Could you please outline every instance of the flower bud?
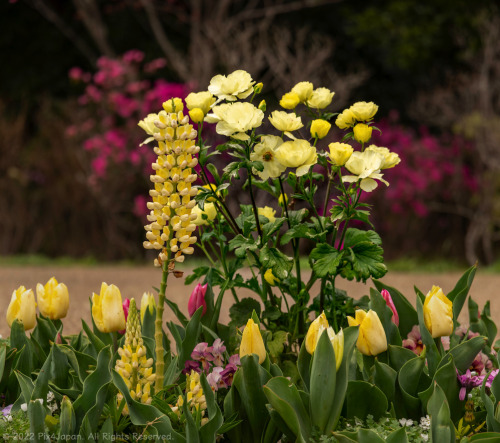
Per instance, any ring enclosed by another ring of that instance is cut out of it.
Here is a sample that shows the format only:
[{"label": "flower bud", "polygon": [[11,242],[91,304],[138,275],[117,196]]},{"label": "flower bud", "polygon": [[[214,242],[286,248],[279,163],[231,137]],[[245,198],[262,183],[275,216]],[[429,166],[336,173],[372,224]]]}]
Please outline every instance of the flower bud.
[{"label": "flower bud", "polygon": [[372,127],[367,125],[363,123],[359,123],[354,126],[353,130],[354,134],[354,139],[361,143],[365,143],[370,140],[372,133]]},{"label": "flower bud", "polygon": [[67,286],[63,283],[58,283],[56,279],[53,277],[44,285],[38,283],[36,289],[38,304],[39,309],[42,315],[52,320],[60,319],[66,316],[69,306],[69,296]]},{"label": "flower bud", "polygon": [[121,294],[118,288],[114,285],[108,285],[103,282],[101,286],[100,294],[93,293],[92,300],[92,315],[97,328],[104,333],[118,331],[124,329],[126,325],[125,316],[123,308]]},{"label": "flower bud", "polygon": [[22,322],[25,330],[32,329],[36,324],[36,306],[34,294],[31,289],[27,290],[24,286],[20,286],[19,288],[13,291],[10,303],[7,309],[6,319],[10,328],[16,319]]},{"label": "flower bud", "polygon": [[207,290],[208,284],[202,286],[199,282],[194,289],[189,299],[188,304],[188,313],[191,318],[197,310],[202,306],[203,307],[202,316],[206,314],[207,307],[205,299],[205,295]]},{"label": "flower bud", "polygon": [[367,314],[364,310],[356,310],[355,314],[355,318],[348,316],[348,320],[349,326],[359,326],[359,333],[357,341],[357,349],[363,354],[369,356],[375,356],[387,350],[387,341],[385,331],[376,312],[370,309]]},{"label": "flower bud", "polygon": [[328,133],[331,127],[331,124],[325,120],[320,119],[316,119],[312,121],[310,130],[312,138],[316,138],[321,139],[325,137]]},{"label": "flower bud", "polygon": [[254,322],[253,319],[249,319],[244,329],[241,341],[239,354],[240,358],[246,355],[257,354],[259,358],[259,364],[263,363],[266,357],[266,352],[263,340],[260,331],[259,325]]},{"label": "flower bud", "polygon": [[433,338],[452,335],[453,330],[453,305],[443,292],[441,288],[437,286],[433,286],[426,296],[423,308],[425,325],[431,334]]}]

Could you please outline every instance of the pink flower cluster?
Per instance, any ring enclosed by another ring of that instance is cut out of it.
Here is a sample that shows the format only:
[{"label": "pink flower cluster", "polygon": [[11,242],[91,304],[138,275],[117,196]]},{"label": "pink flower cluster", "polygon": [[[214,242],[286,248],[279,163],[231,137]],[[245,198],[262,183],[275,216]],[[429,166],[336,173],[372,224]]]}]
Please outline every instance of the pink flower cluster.
[{"label": "pink flower cluster", "polygon": [[[154,158],[152,150],[138,147],[143,139],[143,132],[136,123],[149,113],[156,112],[165,100],[173,96],[184,96],[189,92],[185,85],[172,83],[153,78],[167,63],[162,57],[144,64],[145,54],[137,50],[130,50],[117,59],[102,57],[97,62],[97,72],[92,74],[77,67],[72,68],[69,72],[70,79],[77,86],[83,88],[83,92],[78,99],[78,109],[72,114],[73,124],[69,125],[66,131],[68,137],[76,138],[91,157],[91,184],[99,189],[103,187],[107,180],[132,180],[134,176],[143,176],[150,173],[150,166]],[[144,199],[136,198],[134,211],[139,217],[148,213]]]},{"label": "pink flower cluster", "polygon": [[[431,210],[430,203],[449,203],[477,192],[479,185],[474,172],[473,151],[472,146],[462,138],[455,136],[433,136],[426,127],[421,127],[419,134],[399,124],[397,114],[395,110],[389,119],[378,122],[376,126],[383,132],[374,131],[371,143],[387,147],[400,155],[401,162],[397,167],[384,170],[384,178],[388,180],[390,185],[384,192],[383,198],[390,206],[389,210],[393,213],[415,215],[419,217],[426,217]],[[365,198],[369,200],[376,198],[376,193],[366,193]]]},{"label": "pink flower cluster", "polygon": [[[457,378],[461,385],[461,388],[459,394],[459,398],[461,401],[465,400],[466,395],[467,391],[469,391],[473,388],[478,387],[482,385],[486,376],[487,375],[476,375],[476,372],[471,372],[468,368],[464,375],[460,375],[457,371]],[[499,371],[498,369],[494,369],[487,378],[485,385],[487,389],[491,388],[492,383]]]},{"label": "pink flower cluster", "polygon": [[207,376],[207,381],[215,392],[221,388],[227,388],[232,385],[233,377],[240,364],[240,359],[238,353],[230,356],[226,365],[224,362],[224,355],[226,348],[220,339],[216,339],[211,347],[208,343],[203,342],[196,345],[191,355],[192,360],[187,360],[182,374],[188,374],[193,370],[199,373],[204,372]]}]

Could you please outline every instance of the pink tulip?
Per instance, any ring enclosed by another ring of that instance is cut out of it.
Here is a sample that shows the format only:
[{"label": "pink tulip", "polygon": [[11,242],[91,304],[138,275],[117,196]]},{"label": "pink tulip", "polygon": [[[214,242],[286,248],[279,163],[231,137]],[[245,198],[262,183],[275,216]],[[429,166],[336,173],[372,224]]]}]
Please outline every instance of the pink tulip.
[{"label": "pink tulip", "polygon": [[[122,304],[125,317],[125,321],[127,320],[128,316],[130,301],[130,299],[125,299]],[[126,329],[122,329],[124,330],[119,330],[118,332],[123,335],[126,331]]]},{"label": "pink tulip", "polygon": [[194,289],[189,299],[188,304],[188,312],[190,317],[192,317],[199,307],[203,306],[202,317],[206,312],[207,306],[205,300],[205,296],[207,289],[208,283],[202,286],[199,282]]},{"label": "pink tulip", "polygon": [[399,317],[391,296],[389,292],[385,289],[384,289],[380,292],[389,308],[392,310],[393,314],[392,320],[395,325],[399,327]]}]

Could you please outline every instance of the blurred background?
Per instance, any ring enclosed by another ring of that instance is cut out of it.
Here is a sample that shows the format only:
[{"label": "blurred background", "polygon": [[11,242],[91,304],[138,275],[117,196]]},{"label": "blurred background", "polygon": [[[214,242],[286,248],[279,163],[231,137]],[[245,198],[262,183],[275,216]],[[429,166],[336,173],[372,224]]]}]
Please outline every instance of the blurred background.
[{"label": "blurred background", "polygon": [[[0,256],[36,255],[104,260],[144,260],[143,233],[152,151],[138,146],[145,136],[136,123],[150,112],[157,112],[166,98],[206,89],[213,75],[244,68],[265,85],[264,97],[272,110],[281,96],[299,81],[307,80],[335,91],[332,112],[338,112],[356,101],[373,101],[380,107],[376,119],[382,135],[374,135],[373,143],[398,152],[403,161],[396,168],[384,171],[390,187],[381,186],[367,198],[374,205],[373,222],[383,238],[386,259],[441,259],[461,263],[494,264],[500,257],[500,11],[493,1],[435,0],[428,2],[329,0],[8,0],[0,3],[0,48],[3,62],[0,71]],[[324,144],[341,139],[341,132],[333,130]]]}]

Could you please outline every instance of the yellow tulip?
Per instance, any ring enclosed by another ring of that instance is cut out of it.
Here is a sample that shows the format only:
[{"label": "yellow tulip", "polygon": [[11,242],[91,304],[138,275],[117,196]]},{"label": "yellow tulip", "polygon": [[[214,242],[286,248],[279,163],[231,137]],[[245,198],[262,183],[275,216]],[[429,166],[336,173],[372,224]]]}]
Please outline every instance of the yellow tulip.
[{"label": "yellow tulip", "polygon": [[263,340],[261,335],[259,326],[252,320],[254,319],[249,319],[244,329],[240,346],[240,353],[239,351],[240,358],[246,355],[257,354],[259,358],[259,364],[263,363],[266,357],[266,352]]},{"label": "yellow tulip", "polygon": [[322,139],[323,138],[327,135],[331,127],[331,124],[325,120],[320,119],[316,119],[312,121],[310,129],[311,136],[314,138]]},{"label": "yellow tulip", "polygon": [[349,326],[359,326],[359,333],[357,343],[358,350],[363,354],[369,356],[375,356],[387,350],[387,340],[386,335],[380,320],[376,312],[371,310],[369,310],[367,314],[364,310],[356,310],[355,314],[355,318],[348,316],[348,320]]},{"label": "yellow tulip", "polygon": [[93,293],[92,300],[92,315],[95,323],[100,332],[106,333],[125,329],[126,325],[125,317],[123,309],[121,293],[115,285],[108,285],[103,282],[101,287],[100,294]]},{"label": "yellow tulip", "polygon": [[354,134],[354,139],[361,143],[364,143],[371,139],[372,131],[372,127],[367,125],[363,123],[359,123],[354,126],[353,130]]},{"label": "yellow tulip", "polygon": [[10,328],[16,319],[22,322],[25,330],[32,329],[36,323],[36,304],[34,294],[31,289],[27,290],[24,286],[20,286],[19,288],[13,291],[11,300],[7,310],[6,318]]},{"label": "yellow tulip", "polygon": [[425,325],[434,339],[443,336],[448,336],[452,334],[453,330],[453,307],[452,303],[443,292],[441,288],[437,286],[433,286],[426,296],[423,308]]},{"label": "yellow tulip", "polygon": [[321,327],[325,329],[329,327],[328,321],[324,312],[322,312],[320,316],[315,319],[311,324],[306,335],[305,342],[306,350],[311,354],[313,353],[316,347],[317,342],[319,338],[319,331]]},{"label": "yellow tulip", "polygon": [[69,306],[69,295],[67,287],[64,283],[58,283],[56,279],[53,277],[44,285],[38,283],[36,289],[38,304],[39,309],[42,315],[52,320],[64,318],[66,316]]},{"label": "yellow tulip", "polygon": [[141,323],[144,319],[144,316],[146,312],[147,308],[151,314],[153,314],[154,310],[154,308],[156,308],[155,296],[148,292],[144,292],[143,295],[141,299],[140,311],[141,319]]}]

